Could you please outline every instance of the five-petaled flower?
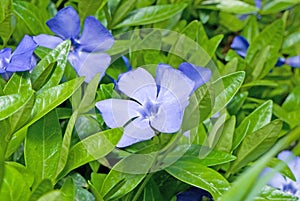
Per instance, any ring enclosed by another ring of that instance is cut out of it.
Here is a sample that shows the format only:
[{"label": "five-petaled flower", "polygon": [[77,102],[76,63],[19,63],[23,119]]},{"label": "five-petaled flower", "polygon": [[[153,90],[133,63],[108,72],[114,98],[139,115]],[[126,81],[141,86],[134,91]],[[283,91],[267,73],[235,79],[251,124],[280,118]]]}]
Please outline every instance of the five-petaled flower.
[{"label": "five-petaled flower", "polygon": [[[279,159],[287,163],[289,168],[290,168],[294,175],[296,179],[296,181],[294,181],[286,177],[285,177],[278,173],[275,174],[269,182],[269,185],[285,192],[296,196],[300,198],[300,174],[299,170],[300,164],[300,157],[295,157],[295,155],[290,151],[282,151],[278,156]],[[270,168],[266,168],[263,174],[265,174],[270,171]]]},{"label": "five-petaled flower", "polygon": [[111,34],[97,19],[92,16],[88,16],[85,20],[82,33],[80,36],[80,20],[78,14],[72,7],[68,6],[59,11],[54,18],[47,21],[48,27],[59,37],[43,34],[34,37],[34,39],[38,44],[38,45],[50,48],[54,48],[64,40],[71,40],[71,48],[68,57],[69,61],[76,71],[79,76],[86,76],[85,82],[89,82],[95,74],[100,73],[102,77],[110,63],[111,59],[109,55],[102,52],[108,49],[114,44],[114,40]]},{"label": "five-petaled flower", "polygon": [[[240,36],[236,36],[233,40],[231,47],[237,54],[244,58],[246,57],[248,48],[249,48],[249,44],[247,40],[244,37]],[[300,68],[300,55],[296,56],[290,57],[289,58],[285,58],[279,57],[275,65],[276,66],[281,66],[285,64],[290,65],[288,66]]]},{"label": "five-petaled flower", "polygon": [[181,64],[177,70],[166,64],[159,64],[156,71],[156,81],[149,72],[142,68],[138,68],[120,75],[119,79],[116,85],[116,89],[131,99],[126,100],[118,99],[108,99],[97,102],[96,106],[99,110],[107,126],[112,128],[124,126],[124,132],[122,137],[117,146],[120,147],[125,147],[140,141],[151,139],[156,132],[171,133],[175,133],[180,129],[185,108],[188,104],[190,95],[201,85],[210,80],[211,72],[209,69],[196,66],[186,62]]},{"label": "five-petaled flower", "polygon": [[18,72],[30,70],[34,67],[35,63],[35,59],[33,57],[33,53],[37,45],[31,37],[27,35],[25,35],[19,44],[14,51],[13,53],[11,49],[12,48],[5,48],[0,51],[0,74],[6,79],[8,79],[10,75],[14,72]]}]

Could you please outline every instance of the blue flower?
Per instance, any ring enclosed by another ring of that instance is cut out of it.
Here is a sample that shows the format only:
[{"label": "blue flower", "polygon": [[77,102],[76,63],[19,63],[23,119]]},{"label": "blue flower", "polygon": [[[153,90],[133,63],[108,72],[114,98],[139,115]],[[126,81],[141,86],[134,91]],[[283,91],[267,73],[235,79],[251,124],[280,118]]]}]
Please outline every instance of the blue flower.
[{"label": "blue flower", "polygon": [[35,61],[33,57],[33,53],[37,45],[31,37],[27,35],[25,35],[13,53],[11,48],[5,48],[0,51],[0,74],[6,79],[8,79],[11,74],[15,72],[18,72],[30,70],[34,67],[35,63]]},{"label": "blue flower", "polygon": [[[278,156],[279,159],[287,163],[289,168],[290,168],[294,175],[295,175],[296,181],[294,181],[286,177],[285,177],[278,173],[275,174],[273,178],[269,181],[269,185],[273,187],[296,196],[300,198],[300,174],[299,170],[300,164],[300,157],[295,157],[293,153],[290,151],[282,151]],[[263,173],[270,171],[270,168],[266,168]]]},{"label": "blue flower", "polygon": [[43,34],[34,37],[34,39],[38,44],[38,45],[50,48],[54,48],[64,40],[71,40],[71,48],[68,57],[69,61],[76,71],[79,76],[86,76],[85,82],[89,82],[93,78],[95,74],[100,73],[102,77],[110,63],[111,59],[109,55],[102,52],[108,49],[114,44],[114,40],[111,34],[97,19],[92,16],[88,16],[85,20],[83,30],[80,36],[80,20],[78,14],[72,7],[68,6],[59,11],[54,18],[47,21],[48,27],[59,37]]},{"label": "blue flower", "polygon": [[191,188],[183,192],[176,195],[177,199],[177,201],[200,201],[205,199],[206,200],[213,200],[213,198],[210,193],[202,189],[195,187],[191,187]]},{"label": "blue flower", "polygon": [[[245,58],[247,54],[247,51],[249,47],[249,43],[248,42],[244,37],[240,36],[236,36],[232,42],[231,47],[235,52],[243,58]],[[297,56],[286,58],[279,57],[275,65],[276,66],[281,66],[285,64],[286,64],[292,67],[296,67],[300,68],[300,55]]]},{"label": "blue flower", "polygon": [[177,132],[180,128],[182,121],[185,108],[188,104],[190,95],[201,85],[209,81],[212,72],[208,69],[196,66],[189,63],[182,63],[177,70],[166,64],[159,64],[156,71],[156,79],[153,78],[151,74],[142,68],[138,68],[120,75],[116,86],[117,90],[124,94],[129,98],[128,100],[116,99],[109,99],[97,102],[96,106],[99,110],[107,126],[111,128],[124,127],[124,132],[122,137],[117,146],[120,147],[125,147],[138,142],[150,139],[154,136],[156,132],[171,133]]}]

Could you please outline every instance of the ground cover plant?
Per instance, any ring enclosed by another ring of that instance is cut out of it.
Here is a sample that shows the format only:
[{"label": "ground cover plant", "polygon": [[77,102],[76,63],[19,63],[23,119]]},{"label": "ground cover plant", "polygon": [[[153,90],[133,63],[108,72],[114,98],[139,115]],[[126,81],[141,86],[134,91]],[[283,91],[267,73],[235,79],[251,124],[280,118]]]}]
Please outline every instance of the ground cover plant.
[{"label": "ground cover plant", "polygon": [[292,201],[300,199],[300,39],[300,0],[133,0],[1,0],[0,9],[0,201],[107,201],[111,200],[128,201],[198,201],[204,200],[227,201],[260,201],[269,200]]}]

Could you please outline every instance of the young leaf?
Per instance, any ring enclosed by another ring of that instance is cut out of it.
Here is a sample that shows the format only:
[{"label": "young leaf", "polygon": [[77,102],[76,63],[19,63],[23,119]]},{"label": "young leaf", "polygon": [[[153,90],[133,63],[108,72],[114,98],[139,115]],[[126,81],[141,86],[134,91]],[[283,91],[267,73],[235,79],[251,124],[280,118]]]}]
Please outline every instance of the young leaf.
[{"label": "young leaf", "polygon": [[45,194],[53,190],[53,186],[52,182],[48,179],[43,179],[45,180],[42,180],[34,190],[30,197],[28,201],[35,201],[37,200]]},{"label": "young leaf", "polygon": [[240,143],[241,143],[245,136],[261,128],[269,123],[271,119],[272,113],[272,105],[273,105],[271,100],[269,100],[264,103],[255,110],[242,121],[240,125],[236,128],[234,137],[233,141],[232,150],[236,149]]},{"label": "young leaf", "polygon": [[198,187],[207,191],[212,194],[212,195],[216,200],[221,197],[223,192],[227,191],[229,188],[229,184],[227,180],[219,173],[218,172],[203,165],[197,162],[193,161],[192,161],[188,158],[181,158],[170,166],[166,168],[166,171],[173,176],[178,179],[184,182],[194,186]]},{"label": "young leaf", "polygon": [[132,26],[145,25],[154,23],[162,21],[170,18],[183,10],[186,6],[186,4],[173,4],[171,5],[161,5],[151,6],[135,10],[129,13],[127,18],[125,18],[125,20],[113,27],[114,29],[128,26]]},{"label": "young leaf", "polygon": [[25,151],[24,149],[26,167],[35,174],[35,186],[44,179],[49,179],[54,182],[62,141],[62,135],[59,121],[55,110],[53,110],[30,127],[29,127],[25,141]]}]

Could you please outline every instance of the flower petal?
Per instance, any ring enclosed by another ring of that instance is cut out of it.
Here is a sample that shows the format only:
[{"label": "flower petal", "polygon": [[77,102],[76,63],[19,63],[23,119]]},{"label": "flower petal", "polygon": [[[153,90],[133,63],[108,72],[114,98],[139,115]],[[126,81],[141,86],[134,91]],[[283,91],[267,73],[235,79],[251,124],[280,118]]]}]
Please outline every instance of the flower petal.
[{"label": "flower petal", "polygon": [[121,127],[123,126],[133,118],[139,116],[139,110],[141,109],[139,104],[133,101],[128,100],[114,99],[106,99],[108,100],[103,100],[96,103],[96,106],[100,112],[107,126],[111,128]]},{"label": "flower petal", "polygon": [[134,99],[143,105],[150,101],[153,102],[155,101],[157,94],[157,87],[154,79],[151,74],[146,71],[145,69],[141,68],[137,68],[136,70],[130,71],[123,74],[119,77],[119,80],[117,84],[117,89],[119,90],[126,95],[131,98]]},{"label": "flower petal", "polygon": [[248,41],[243,37],[241,36],[236,36],[233,40],[232,45],[231,43],[231,48],[238,54],[242,57],[245,58],[246,56],[249,45]]},{"label": "flower petal", "polygon": [[40,46],[45,47],[52,49],[53,49],[59,44],[63,41],[62,39],[58,37],[45,34],[39,34],[41,35],[33,36],[33,40]]},{"label": "flower petal", "polygon": [[[161,132],[168,133],[173,133],[179,130],[182,122],[184,110],[185,106],[182,105],[180,101],[175,98],[177,97],[172,97],[168,96],[165,100],[161,100],[161,105],[160,105],[157,113],[150,121],[151,126],[157,130]],[[167,98],[170,98],[170,103]],[[172,95],[171,92],[170,95]]]},{"label": "flower petal", "polygon": [[79,76],[85,76],[85,81],[88,82],[98,73],[100,73],[101,79],[104,75],[106,70],[110,63],[111,59],[111,58],[108,54],[102,53],[97,53],[77,52],[70,52],[68,58],[69,61],[76,71]]},{"label": "flower petal", "polygon": [[32,37],[25,35],[15,50],[12,54],[11,60],[6,70],[10,72],[23,71],[29,70],[32,69],[32,61],[33,53],[37,45],[34,41]]},{"label": "flower petal", "polygon": [[120,148],[126,147],[141,141],[144,141],[140,139],[133,138],[124,134],[123,134],[121,138],[116,146]]},{"label": "flower petal", "polygon": [[78,15],[76,11],[70,6],[69,6],[62,9],[51,19],[46,22],[48,26],[52,31],[54,33],[64,39],[69,39],[73,38],[74,39],[78,37],[80,32],[80,20]]},{"label": "flower petal", "polygon": [[178,69],[183,72],[186,76],[195,82],[195,85],[193,89],[195,91],[197,88],[210,80],[211,76],[212,73],[210,69],[201,67],[185,62],[179,65]]},{"label": "flower petal", "polygon": [[0,73],[4,73],[7,71],[5,70],[9,63],[11,56],[11,49],[9,48],[5,48],[1,50],[0,53]]},{"label": "flower petal", "polygon": [[285,64],[285,58],[279,57],[275,65],[276,66],[281,66]]},{"label": "flower petal", "polygon": [[138,117],[125,126],[124,131],[124,135],[134,138],[143,140],[147,140],[152,138],[155,134],[153,129],[150,126],[149,121],[150,120],[139,117]]},{"label": "flower petal", "polygon": [[110,32],[95,18],[91,16],[88,16],[85,21],[84,24],[84,28],[81,36],[79,40],[80,47],[83,51],[90,52],[94,52],[103,51],[108,49],[113,45],[114,41],[114,40]]},{"label": "flower petal", "polygon": [[295,67],[300,68],[300,55],[292,57],[286,59],[286,64],[290,65],[291,67]]},{"label": "flower petal", "polygon": [[156,75],[156,80],[158,87],[159,85],[159,90],[157,100],[158,103],[171,102],[178,102],[181,104],[181,108],[185,108],[187,106],[189,97],[191,94],[193,90],[195,83],[180,71],[173,68],[167,65],[163,64],[159,64],[157,68]]}]

